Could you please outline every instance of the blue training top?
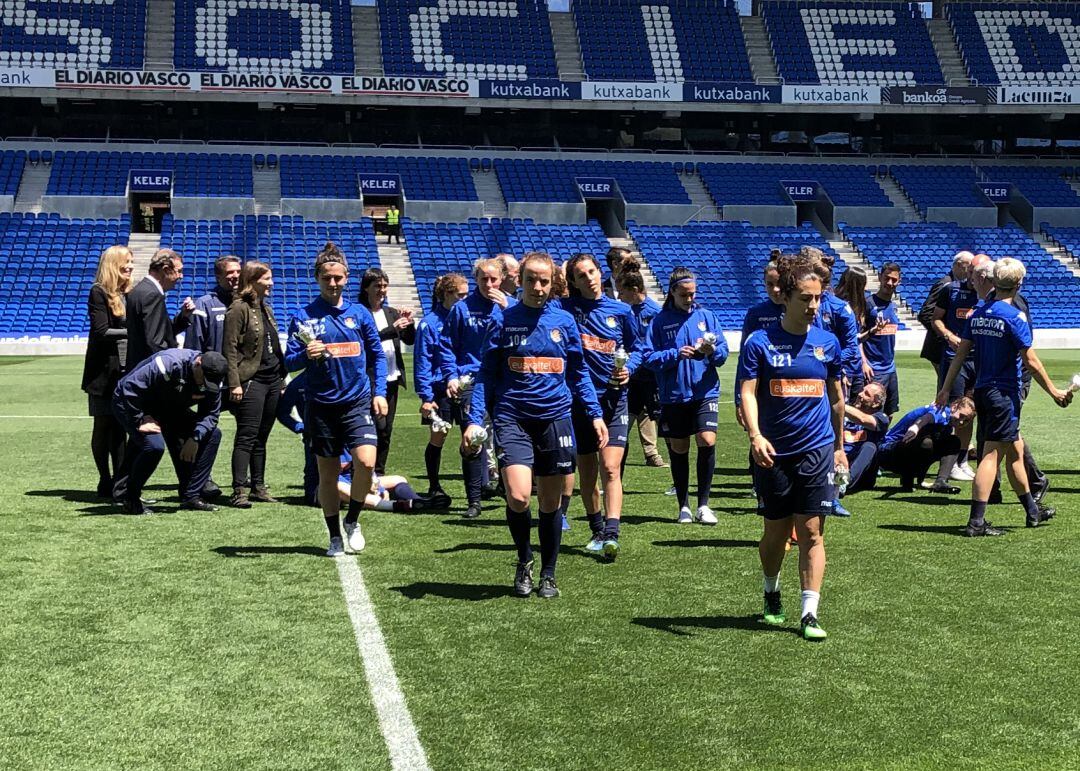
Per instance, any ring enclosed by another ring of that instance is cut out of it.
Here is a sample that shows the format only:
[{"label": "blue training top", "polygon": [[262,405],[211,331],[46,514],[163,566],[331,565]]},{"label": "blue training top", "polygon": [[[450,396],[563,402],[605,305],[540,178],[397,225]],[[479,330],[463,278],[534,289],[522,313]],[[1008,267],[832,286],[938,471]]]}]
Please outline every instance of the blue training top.
[{"label": "blue training top", "polygon": [[442,369],[439,356],[440,342],[445,320],[450,311],[439,302],[432,311],[423,317],[417,327],[413,351],[414,381],[414,390],[422,402],[434,402],[436,387],[445,387],[442,377]]},{"label": "blue training top", "polygon": [[[630,306],[635,322],[635,331],[637,338],[637,348],[640,353],[645,344],[645,339],[652,321],[655,317],[662,310],[662,306],[651,297],[647,297],[640,303]],[[631,380],[655,385],[655,375],[642,361],[631,375]]]},{"label": "blue training top", "polygon": [[164,426],[186,414],[195,406],[197,418],[193,432],[194,439],[200,442],[217,427],[221,404],[221,391],[207,391],[196,385],[194,378],[194,360],[202,355],[201,351],[170,348],[154,354],[139,364],[119,381],[113,395],[114,412],[129,432],[136,430],[146,416],[151,416]]},{"label": "blue training top", "polygon": [[861,375],[862,354],[858,338],[858,324],[850,305],[830,291],[825,291],[822,295],[818,312],[815,316],[813,325],[832,333],[837,339],[841,347],[841,362],[843,374],[850,378]]},{"label": "blue training top", "polygon": [[[690,313],[671,307],[664,307],[650,325],[642,352],[643,364],[656,373],[660,403],[665,405],[718,398],[720,390],[716,368],[722,366],[728,357],[728,348],[719,321],[713,312],[700,306],[694,306]],[[716,348],[710,357],[685,359],[678,356],[681,346],[696,346],[705,332],[711,332],[717,336]]]},{"label": "blue training top", "polygon": [[[785,311],[784,305],[778,305],[768,299],[753,306],[747,310],[742,327],[740,341],[740,351],[750,335],[757,330],[778,327]],[[741,404],[741,389],[738,385],[746,379],[741,369],[741,358],[736,370],[734,398],[736,406]]]},{"label": "blue training top", "polygon": [[577,295],[559,299],[561,307],[573,316],[578,325],[585,362],[589,369],[594,385],[598,391],[606,389],[614,369],[614,353],[620,346],[628,353],[629,359],[625,366],[631,375],[637,370],[641,362],[636,325],[630,306],[602,294],[598,300],[588,300]]},{"label": "blue training top", "polygon": [[884,413],[879,411],[871,415],[875,423],[874,428],[868,428],[861,423],[849,417],[845,417],[844,428],[844,447],[845,453],[850,454],[858,447],[867,442],[874,442],[879,444],[889,426],[889,417]]},{"label": "blue training top", "polygon": [[881,444],[881,450],[891,449],[899,443],[910,426],[925,415],[929,414],[933,416],[933,425],[948,426],[951,418],[951,409],[947,406],[940,408],[932,404],[913,409],[902,417],[890,428]]},{"label": "blue training top", "polygon": [[[972,314],[973,310],[980,301],[977,294],[966,281],[962,282],[954,280],[940,290],[935,301],[936,307],[944,310],[944,317],[943,322],[947,329],[958,336],[962,333],[966,319]],[[948,345],[944,345],[942,355],[946,368],[951,362],[956,353]]]},{"label": "blue training top", "polygon": [[972,353],[977,363],[975,388],[995,387],[1010,393],[1019,393],[1023,378],[1023,366],[1020,352],[1032,345],[1032,331],[1025,314],[1010,303],[1003,301],[994,301],[980,305],[966,321],[961,335],[962,339],[972,341]]},{"label": "blue training top", "polygon": [[482,426],[485,410],[494,417],[505,416],[518,420],[529,419],[552,420],[570,415],[571,404],[576,399],[593,419],[603,416],[583,355],[577,324],[569,313],[549,303],[538,309],[519,303],[508,309],[496,320],[485,342],[482,362],[471,396],[469,421]]},{"label": "blue training top", "polygon": [[758,418],[760,430],[780,456],[801,454],[834,442],[835,436],[831,420],[831,408],[827,385],[828,379],[839,380],[841,373],[840,346],[834,334],[812,326],[805,335],[792,334],[779,327],[753,332],[740,352],[740,369],[747,380],[757,379]]},{"label": "blue training top", "polygon": [[[501,318],[504,311],[501,307],[474,290],[465,299],[458,302],[451,308],[445,320],[440,338],[439,362],[442,369],[442,381],[446,383],[467,374],[475,374],[479,370],[484,340],[489,331]],[[515,300],[510,300],[507,309],[516,304]]]},{"label": "blue training top", "polygon": [[883,300],[872,293],[866,293],[867,312],[866,329],[873,331],[879,318],[883,318],[887,324],[881,329],[868,335],[863,343],[863,351],[868,364],[873,369],[876,376],[895,372],[895,345],[899,322],[899,316],[894,302]]},{"label": "blue training top", "polygon": [[[321,404],[346,404],[372,397],[372,385],[368,376],[368,360],[374,365],[374,396],[386,396],[387,365],[378,330],[371,314],[362,304],[345,302],[339,307],[331,306],[320,296],[294,314],[289,322],[289,338],[285,356],[286,367],[291,371],[305,369],[307,373],[306,399]],[[302,322],[312,328],[318,340],[325,343],[333,356],[327,360],[313,361],[307,358],[306,347],[295,336]]]}]

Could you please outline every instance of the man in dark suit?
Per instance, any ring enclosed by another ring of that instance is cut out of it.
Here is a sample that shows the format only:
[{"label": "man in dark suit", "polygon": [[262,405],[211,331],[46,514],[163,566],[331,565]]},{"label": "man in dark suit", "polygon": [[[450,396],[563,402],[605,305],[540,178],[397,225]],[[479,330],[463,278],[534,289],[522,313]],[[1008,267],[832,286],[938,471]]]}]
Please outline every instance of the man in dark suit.
[{"label": "man in dark suit", "polygon": [[181,256],[169,249],[159,249],[151,259],[148,275],[132,288],[126,299],[126,314],[128,337],[126,369],[130,372],[156,352],[177,347],[176,335],[187,327],[194,305],[190,298],[185,299],[183,307],[176,317],[170,321],[165,304],[165,294],[176,286],[183,278],[183,264]]},{"label": "man in dark suit", "polygon": [[933,286],[917,315],[917,320],[926,328],[926,333],[920,353],[921,358],[928,360],[937,372],[941,360],[944,347],[944,341],[933,326],[933,319],[937,304],[937,298],[942,289],[954,280],[961,281],[965,279],[968,268],[974,257],[973,253],[966,251],[961,251],[954,256],[953,265],[951,272],[936,282]]}]

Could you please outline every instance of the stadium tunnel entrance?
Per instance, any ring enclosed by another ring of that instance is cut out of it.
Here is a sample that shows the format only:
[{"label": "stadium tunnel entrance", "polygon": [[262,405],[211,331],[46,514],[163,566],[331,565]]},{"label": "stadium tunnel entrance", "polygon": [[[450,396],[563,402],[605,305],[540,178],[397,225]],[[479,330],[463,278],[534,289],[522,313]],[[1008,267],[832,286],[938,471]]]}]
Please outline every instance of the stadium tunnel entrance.
[{"label": "stadium tunnel entrance", "polygon": [[129,175],[127,196],[133,231],[141,233],[161,233],[164,216],[171,211],[172,191],[174,174],[172,170],[136,170],[132,169]]},{"label": "stadium tunnel entrance", "polygon": [[606,236],[613,237],[624,237],[626,230],[626,211],[625,201],[614,178],[600,177],[576,177],[575,181],[585,205],[586,222],[597,221]]},{"label": "stadium tunnel entrance", "polygon": [[[404,191],[400,175],[385,173],[365,173],[358,174],[358,187],[364,216],[371,218],[376,234],[390,234],[400,227],[400,218],[405,216],[405,201]],[[396,214],[390,210],[396,208]]]}]

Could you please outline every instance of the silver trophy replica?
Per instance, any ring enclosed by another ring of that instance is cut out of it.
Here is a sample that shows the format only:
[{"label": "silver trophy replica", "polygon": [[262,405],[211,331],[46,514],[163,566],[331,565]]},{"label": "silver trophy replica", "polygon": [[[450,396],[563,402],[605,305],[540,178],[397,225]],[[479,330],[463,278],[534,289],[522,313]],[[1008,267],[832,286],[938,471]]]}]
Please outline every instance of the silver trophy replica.
[{"label": "silver trophy replica", "polygon": [[705,331],[698,346],[699,351],[702,345],[708,345],[715,349],[718,339],[717,335],[709,331]]},{"label": "silver trophy replica", "polygon": [[618,372],[624,369],[629,359],[629,355],[621,344],[613,353],[614,372]]},{"label": "silver trophy replica", "polygon": [[427,417],[431,420],[430,428],[433,433],[447,434],[453,425],[449,422],[442,419],[436,410],[432,409],[428,413]]},{"label": "silver trophy replica", "polygon": [[473,449],[479,448],[488,440],[488,434],[487,430],[480,426],[477,431],[468,439],[467,446]]},{"label": "silver trophy replica", "polygon": [[475,377],[471,374],[466,374],[458,378],[459,386],[458,395],[456,401],[463,403],[468,403],[469,399],[469,394],[475,382]]},{"label": "silver trophy replica", "polygon": [[1080,391],[1080,373],[1074,374],[1070,382],[1069,391],[1072,392],[1076,392]]},{"label": "silver trophy replica", "polygon": [[[312,342],[316,341],[318,337],[312,324],[306,321],[298,323],[298,327],[293,336],[306,347]],[[324,350],[317,360],[322,361],[328,360],[333,357],[329,350]]]},{"label": "silver trophy replica", "polygon": [[839,493],[842,494],[846,492],[846,488],[850,483],[850,471],[847,467],[837,466],[834,471],[834,483]]}]

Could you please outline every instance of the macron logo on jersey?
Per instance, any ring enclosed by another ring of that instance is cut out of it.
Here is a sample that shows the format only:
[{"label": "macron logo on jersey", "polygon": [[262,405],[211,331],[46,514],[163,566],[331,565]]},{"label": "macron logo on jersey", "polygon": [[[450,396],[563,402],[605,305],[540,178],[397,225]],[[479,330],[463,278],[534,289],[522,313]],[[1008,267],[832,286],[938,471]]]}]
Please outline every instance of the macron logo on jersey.
[{"label": "macron logo on jersey", "polygon": [[770,394],[775,397],[786,398],[820,398],[825,396],[825,382],[818,379],[771,379],[769,383]]}]

